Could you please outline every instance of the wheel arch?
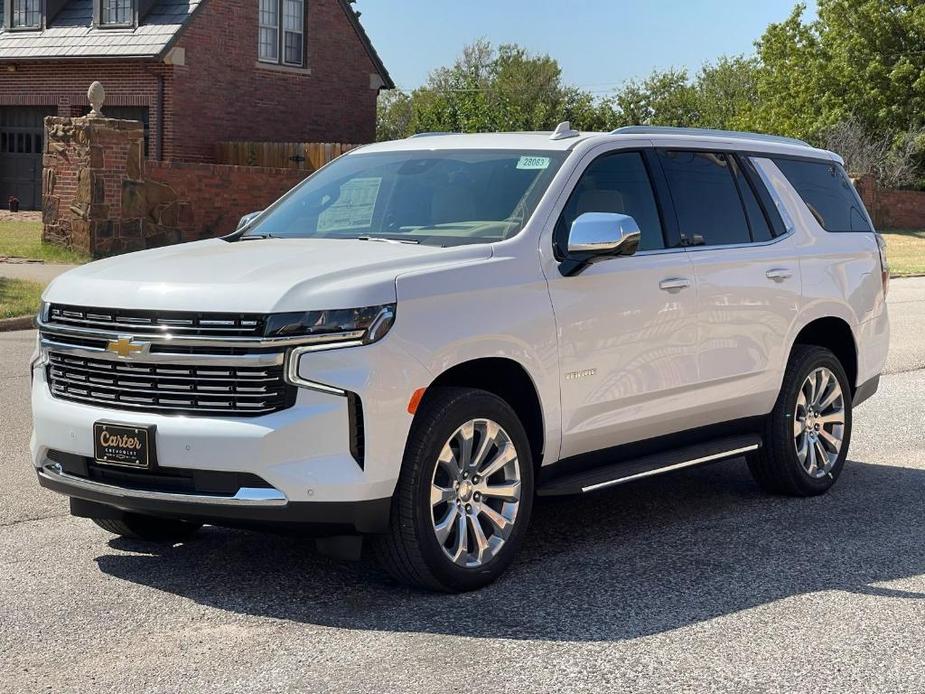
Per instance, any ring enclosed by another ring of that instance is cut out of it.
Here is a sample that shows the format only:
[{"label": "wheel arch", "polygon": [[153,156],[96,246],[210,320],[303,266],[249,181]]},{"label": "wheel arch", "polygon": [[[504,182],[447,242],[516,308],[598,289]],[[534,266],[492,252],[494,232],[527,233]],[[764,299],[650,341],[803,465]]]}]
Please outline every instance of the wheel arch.
[{"label": "wheel arch", "polygon": [[859,370],[857,340],[849,323],[842,318],[834,316],[825,316],[814,319],[803,326],[797,334],[791,346],[790,355],[796,345],[814,345],[826,348],[833,352],[841,363],[848,377],[851,390],[853,395],[857,388],[857,382]]},{"label": "wheel arch", "polygon": [[507,402],[519,417],[525,429],[537,471],[542,463],[546,436],[544,414],[539,392],[533,379],[525,368],[517,361],[504,357],[483,357],[461,362],[445,370],[430,383],[425,391],[422,404],[426,403],[428,395],[435,388],[446,386],[476,388],[490,392]]}]

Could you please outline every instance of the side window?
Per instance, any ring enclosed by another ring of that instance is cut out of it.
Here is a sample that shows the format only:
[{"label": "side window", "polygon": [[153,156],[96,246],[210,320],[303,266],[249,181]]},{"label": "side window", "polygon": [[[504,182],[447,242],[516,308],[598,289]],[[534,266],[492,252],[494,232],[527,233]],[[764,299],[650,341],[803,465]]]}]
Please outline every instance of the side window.
[{"label": "side window", "polygon": [[718,152],[683,151],[660,151],[659,155],[677,215],[682,242],[691,245],[725,245],[751,242],[749,228],[732,169],[732,161],[728,155]]},{"label": "side window", "polygon": [[833,162],[810,161],[775,157],[772,160],[799,194],[821,226],[828,231],[838,232],[861,231],[873,231],[857,192],[841,166]]},{"label": "side window", "polygon": [[746,213],[753,241],[758,242],[771,240],[773,236],[772,231],[765,213],[760,204],[750,183],[737,163],[733,159],[733,168],[735,172],[736,181]]},{"label": "side window", "polygon": [[637,152],[621,152],[602,156],[589,165],[576,185],[558,221],[554,235],[556,253],[558,257],[564,257],[567,246],[568,233],[574,220],[582,214],[589,212],[604,212],[621,213],[633,217],[639,226],[641,233],[639,250],[651,250],[664,248],[664,238],[658,209],[649,176],[641,154]]}]

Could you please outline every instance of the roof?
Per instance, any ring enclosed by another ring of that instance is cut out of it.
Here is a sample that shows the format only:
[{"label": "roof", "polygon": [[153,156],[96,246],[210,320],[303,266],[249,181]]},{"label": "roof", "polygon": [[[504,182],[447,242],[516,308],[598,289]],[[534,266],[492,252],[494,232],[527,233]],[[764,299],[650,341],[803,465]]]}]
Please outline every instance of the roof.
[{"label": "roof", "polygon": [[[102,29],[93,27],[93,0],[64,0],[62,8],[43,31],[0,31],[0,60],[39,60],[85,58],[159,58],[165,53],[179,33],[205,0],[153,0],[151,9],[145,14],[138,28],[110,28]],[[387,89],[394,89],[395,85],[348,0],[337,0]],[[5,3],[13,0],[0,0],[0,14]]]},{"label": "roof", "polygon": [[352,151],[362,153],[391,151],[461,149],[492,149],[530,151],[567,151],[580,148],[584,149],[611,142],[634,142],[656,147],[714,148],[809,157],[841,161],[839,156],[831,152],[816,148],[797,140],[760,134],[663,127],[650,128],[640,126],[611,132],[579,132],[571,137],[552,140],[550,132],[461,134],[447,133],[423,133],[405,139],[371,144]]},{"label": "roof", "polygon": [[156,0],[137,28],[93,28],[93,0],[68,0],[43,31],[0,31],[0,60],[34,60],[70,58],[157,58],[167,51],[175,37],[198,9],[202,0]]}]

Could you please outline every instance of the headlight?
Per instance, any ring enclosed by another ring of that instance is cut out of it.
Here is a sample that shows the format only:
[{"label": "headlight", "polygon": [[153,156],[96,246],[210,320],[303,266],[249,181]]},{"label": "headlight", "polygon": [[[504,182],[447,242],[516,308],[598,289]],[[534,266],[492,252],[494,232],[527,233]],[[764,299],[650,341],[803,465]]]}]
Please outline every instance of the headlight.
[{"label": "headlight", "polygon": [[390,329],[395,319],[395,304],[387,304],[353,309],[343,309],[275,314],[270,315],[267,319],[265,334],[267,338],[304,336],[318,339],[306,341],[338,346],[338,343],[367,344],[381,339]]}]

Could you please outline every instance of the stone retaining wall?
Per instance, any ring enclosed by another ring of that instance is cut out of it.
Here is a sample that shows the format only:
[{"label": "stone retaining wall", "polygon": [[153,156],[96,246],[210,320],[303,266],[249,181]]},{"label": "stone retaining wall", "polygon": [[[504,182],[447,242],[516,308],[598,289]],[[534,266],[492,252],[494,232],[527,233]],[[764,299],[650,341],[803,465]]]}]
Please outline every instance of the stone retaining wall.
[{"label": "stone retaining wall", "polygon": [[143,157],[143,130],[140,122],[101,118],[74,118],[48,117],[45,122],[48,134],[43,176],[43,237],[46,241],[74,248],[97,258],[137,250],[227,234],[234,230],[238,220],[245,213],[262,209],[308,175],[307,171],[192,163],[146,161]]}]

